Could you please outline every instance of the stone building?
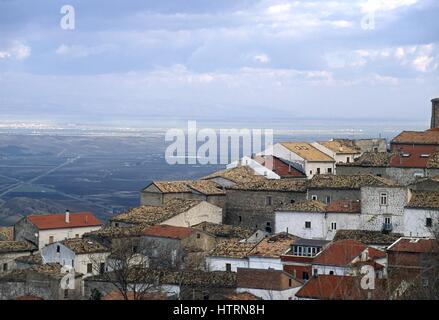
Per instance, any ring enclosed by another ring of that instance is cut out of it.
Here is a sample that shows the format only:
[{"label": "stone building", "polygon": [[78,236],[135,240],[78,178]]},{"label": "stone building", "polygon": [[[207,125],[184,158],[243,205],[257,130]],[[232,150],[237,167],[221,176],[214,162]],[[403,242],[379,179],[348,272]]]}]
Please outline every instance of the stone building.
[{"label": "stone building", "polygon": [[263,181],[268,179],[248,166],[242,165],[231,168],[215,172],[200,179],[203,180],[212,181],[216,183],[222,187],[229,187],[234,185],[239,184],[257,181]]},{"label": "stone building", "polygon": [[131,209],[128,211],[119,215],[115,216],[110,219],[110,225],[116,227],[132,226],[136,225],[151,226],[157,224],[165,224],[174,226],[189,227],[205,221],[219,224],[222,223],[222,209],[219,207],[205,201],[175,198],[170,200],[159,206],[146,206],[146,205]]},{"label": "stone building", "polygon": [[193,228],[204,231],[214,236],[215,236],[217,242],[234,239],[241,241],[244,241],[248,243],[257,243],[269,234],[265,231],[254,228],[248,228],[240,226],[229,225],[223,224],[217,224],[206,222],[201,223],[193,226]]},{"label": "stone building", "polygon": [[161,206],[169,200],[177,198],[180,199],[192,199],[206,201],[222,208],[224,205],[225,192],[221,186],[213,181],[207,180],[188,180],[184,181],[153,181],[141,191],[141,205]]},{"label": "stone building", "polygon": [[0,274],[8,272],[15,269],[17,266],[15,258],[16,259],[24,256],[28,256],[38,249],[36,247],[30,243],[22,241],[0,241]]},{"label": "stone building", "polygon": [[411,191],[409,201],[404,210],[404,236],[423,237],[435,237],[439,229],[439,191]]},{"label": "stone building", "polygon": [[226,206],[224,219],[224,223],[244,227],[260,229],[270,233],[274,231],[274,209],[282,205],[298,201],[306,198],[306,193],[307,179],[289,179],[267,180],[237,184],[226,189]]},{"label": "stone building", "polygon": [[360,149],[355,146],[352,146],[346,143],[342,140],[332,140],[328,141],[319,141],[310,144],[316,148],[328,155],[336,161],[336,163],[348,163],[352,162],[361,155]]},{"label": "stone building", "polygon": [[307,192],[307,199],[322,202],[329,204],[333,201],[342,200],[361,200],[361,188],[365,186],[391,186],[396,184],[391,180],[367,174],[353,175],[344,175],[338,174],[336,175],[316,175],[309,181]]}]

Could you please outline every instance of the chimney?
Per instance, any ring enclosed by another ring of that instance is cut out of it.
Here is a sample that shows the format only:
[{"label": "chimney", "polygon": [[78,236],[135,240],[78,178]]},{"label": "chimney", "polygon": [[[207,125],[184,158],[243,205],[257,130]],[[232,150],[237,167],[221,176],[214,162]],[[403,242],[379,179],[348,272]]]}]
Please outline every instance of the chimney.
[{"label": "chimney", "polygon": [[66,223],[70,223],[70,211],[67,209],[65,213],[65,221]]},{"label": "chimney", "polygon": [[432,108],[431,123],[431,129],[439,128],[439,98],[436,98],[431,100],[432,104]]}]

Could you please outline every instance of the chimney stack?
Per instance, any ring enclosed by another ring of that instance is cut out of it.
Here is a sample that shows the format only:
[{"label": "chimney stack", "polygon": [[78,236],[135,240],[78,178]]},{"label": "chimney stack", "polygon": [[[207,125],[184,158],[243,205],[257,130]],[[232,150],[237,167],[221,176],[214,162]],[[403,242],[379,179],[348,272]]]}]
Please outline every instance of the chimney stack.
[{"label": "chimney stack", "polygon": [[65,222],[68,223],[70,222],[70,211],[67,209],[65,213]]},{"label": "chimney stack", "polygon": [[431,100],[432,104],[432,108],[431,123],[431,129],[439,128],[439,98],[436,98]]}]

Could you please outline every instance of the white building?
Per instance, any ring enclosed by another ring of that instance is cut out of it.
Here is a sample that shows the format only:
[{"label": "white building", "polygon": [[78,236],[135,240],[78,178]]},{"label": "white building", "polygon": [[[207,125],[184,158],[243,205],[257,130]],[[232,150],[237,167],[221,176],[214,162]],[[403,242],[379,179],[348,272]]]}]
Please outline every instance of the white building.
[{"label": "white building", "polygon": [[311,143],[311,145],[326,154],[332,158],[338,163],[350,163],[352,162],[361,155],[361,151],[358,149],[343,143],[339,140],[332,140],[328,141],[320,141]]},{"label": "white building", "polygon": [[225,240],[220,242],[216,247],[209,255],[206,259],[206,269],[209,271],[229,271],[236,272],[238,268],[249,268],[249,262],[247,256],[251,250],[255,247],[255,243],[244,242],[233,239],[231,240]]},{"label": "white building", "polygon": [[50,244],[44,247],[41,251],[42,258],[44,263],[58,263],[64,266],[73,267],[76,273],[80,273],[85,276],[96,275],[107,271],[106,261],[110,253],[110,249],[95,241],[88,239],[70,239]]},{"label": "white building", "polygon": [[30,215],[19,220],[14,226],[14,240],[19,241],[27,241],[33,243],[40,249],[49,244],[67,239],[77,238],[81,238],[83,234],[100,229],[103,223],[90,212],[71,213],[68,211],[64,214]]},{"label": "white building", "polygon": [[438,229],[439,225],[439,192],[433,191],[411,191],[410,196],[410,201],[404,209],[404,236],[425,237],[434,237]]},{"label": "white building", "polygon": [[312,178],[316,174],[335,174],[335,160],[331,157],[316,148],[310,144],[305,142],[281,142],[267,148],[263,153],[265,155],[272,155],[285,160],[292,164],[297,169],[305,173],[308,178]]},{"label": "white building", "polygon": [[359,229],[361,220],[360,201],[340,200],[334,201],[328,204],[312,200],[306,200],[288,205],[275,211],[275,233],[287,232],[306,239],[315,239],[332,240],[339,229]]}]

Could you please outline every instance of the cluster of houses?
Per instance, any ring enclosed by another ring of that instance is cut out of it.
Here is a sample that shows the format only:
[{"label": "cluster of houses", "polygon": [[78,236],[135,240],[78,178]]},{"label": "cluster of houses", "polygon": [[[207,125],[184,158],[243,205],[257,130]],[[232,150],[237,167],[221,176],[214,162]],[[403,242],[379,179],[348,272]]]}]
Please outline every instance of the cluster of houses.
[{"label": "cluster of houses", "polygon": [[[261,153],[249,156],[232,163],[226,169],[196,180],[172,181],[153,181],[140,191],[140,206],[113,217],[105,225],[89,212],[33,215],[23,218],[12,227],[0,227],[0,299],[210,299],[233,300],[358,299],[391,299],[421,297],[421,291],[430,293],[438,287],[439,173],[439,99],[433,99],[432,128],[423,132],[403,131],[388,143],[383,139],[338,139],[314,142],[286,142],[274,144]],[[364,287],[364,277],[369,277],[374,285]]]}]

